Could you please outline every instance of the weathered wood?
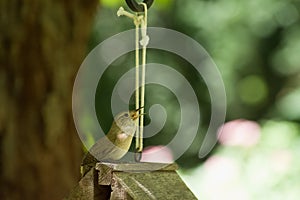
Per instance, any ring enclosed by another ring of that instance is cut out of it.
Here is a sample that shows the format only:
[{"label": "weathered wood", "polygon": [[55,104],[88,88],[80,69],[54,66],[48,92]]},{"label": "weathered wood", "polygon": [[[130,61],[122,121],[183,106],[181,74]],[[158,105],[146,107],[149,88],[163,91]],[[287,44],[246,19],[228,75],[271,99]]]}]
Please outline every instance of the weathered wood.
[{"label": "weathered wood", "polygon": [[124,200],[129,200],[133,199],[137,200],[158,199],[192,199],[190,200],[197,199],[184,183],[175,170],[179,168],[176,164],[154,163],[116,163],[100,162],[82,178],[77,187],[72,192],[68,199],[68,200],[81,199],[101,199]]},{"label": "weathered wood", "polygon": [[173,171],[178,169],[178,165],[174,163],[148,163],[144,162],[136,163],[114,163],[100,162],[96,164],[96,170],[101,170],[103,166],[104,167],[108,167],[112,169],[114,171],[126,171],[130,172],[131,171],[135,172],[152,171]]},{"label": "weathered wood", "polygon": [[81,179],[76,187],[72,190],[70,194],[65,200],[75,200],[82,199],[86,200],[91,199],[106,200],[110,198],[111,188],[112,187],[108,186],[98,185],[98,171],[92,169]]},{"label": "weathered wood", "polygon": [[174,171],[156,171],[152,172],[140,173],[116,172],[113,173],[113,177],[132,198],[136,200],[159,199],[170,199],[174,200],[178,199],[187,199],[191,200],[193,199],[197,199],[180,178],[178,174]]},{"label": "weathered wood", "polygon": [[111,182],[112,177],[113,169],[110,165],[101,164],[101,165],[96,166],[96,170],[98,171],[98,184],[101,185],[109,185],[113,184]]},{"label": "weathered wood", "polygon": [[131,198],[131,197],[122,186],[116,179],[112,179],[112,186],[111,184],[112,191],[110,199],[115,200],[131,200],[134,198]]}]

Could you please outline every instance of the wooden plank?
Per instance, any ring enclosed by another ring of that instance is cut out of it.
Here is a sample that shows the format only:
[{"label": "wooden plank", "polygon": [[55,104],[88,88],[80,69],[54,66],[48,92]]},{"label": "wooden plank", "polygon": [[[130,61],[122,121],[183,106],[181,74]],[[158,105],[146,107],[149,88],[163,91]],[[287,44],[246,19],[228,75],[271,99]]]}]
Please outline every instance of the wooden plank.
[{"label": "wooden plank", "polygon": [[100,162],[96,164],[96,170],[102,170],[103,166],[109,167],[110,168],[114,171],[132,172],[136,172],[155,171],[174,171],[178,169],[178,165],[174,163],[170,164],[171,163],[148,163],[144,162],[136,163],[114,163]]},{"label": "wooden plank", "polygon": [[181,179],[178,174],[174,171],[152,171],[154,172],[139,173],[117,172],[113,172],[113,179],[121,185],[124,189],[132,198],[136,200],[167,199],[173,200],[186,199],[192,200],[197,199]]},{"label": "wooden plank", "polygon": [[112,177],[113,168],[110,167],[110,165],[106,165],[102,164],[103,165],[99,165],[96,169],[98,172],[98,184],[101,185],[111,185],[111,181]]},{"label": "wooden plank", "polygon": [[112,191],[110,199],[113,200],[131,200],[133,199],[126,191],[118,181],[115,180],[117,179],[111,179],[113,180],[112,182],[112,186],[111,184]]},{"label": "wooden plank", "polygon": [[197,199],[184,183],[175,171],[179,167],[175,164],[153,163],[118,163],[98,162],[96,166],[86,173],[86,174],[80,181],[78,185],[71,193],[68,200],[83,199],[97,199],[130,200],[134,199],[136,200],[159,199],[179,199],[188,199],[190,200]]},{"label": "wooden plank", "polygon": [[71,191],[69,195],[65,200],[70,200],[87,199],[85,200],[92,199],[106,200],[109,199],[111,191],[111,187],[109,186],[99,186],[97,183],[97,172],[93,169],[91,169],[79,182],[77,186]]}]

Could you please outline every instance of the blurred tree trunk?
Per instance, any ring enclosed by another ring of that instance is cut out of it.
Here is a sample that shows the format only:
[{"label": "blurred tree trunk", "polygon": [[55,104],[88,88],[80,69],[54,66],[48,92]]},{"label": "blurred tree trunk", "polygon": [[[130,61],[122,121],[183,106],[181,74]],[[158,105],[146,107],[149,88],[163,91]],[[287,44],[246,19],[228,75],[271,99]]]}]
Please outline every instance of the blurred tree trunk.
[{"label": "blurred tree trunk", "polygon": [[53,0],[38,1],[34,0],[25,1],[17,0],[0,0],[0,7],[0,127],[0,182],[1,194],[0,199],[60,199],[68,193],[70,188],[77,182],[79,174],[79,166],[81,159],[81,143],[74,127],[71,106],[71,96],[74,78],[86,52],[86,46],[98,1],[70,0],[63,1]]}]

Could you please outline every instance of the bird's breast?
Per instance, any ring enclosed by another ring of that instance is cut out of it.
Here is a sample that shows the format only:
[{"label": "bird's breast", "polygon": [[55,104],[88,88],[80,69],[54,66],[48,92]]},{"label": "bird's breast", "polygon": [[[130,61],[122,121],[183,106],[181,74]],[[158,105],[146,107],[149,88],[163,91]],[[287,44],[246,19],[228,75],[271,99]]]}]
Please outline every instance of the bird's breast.
[{"label": "bird's breast", "polygon": [[123,126],[121,130],[122,130],[122,132],[127,134],[128,135],[133,135],[135,133],[136,127],[134,126]]}]

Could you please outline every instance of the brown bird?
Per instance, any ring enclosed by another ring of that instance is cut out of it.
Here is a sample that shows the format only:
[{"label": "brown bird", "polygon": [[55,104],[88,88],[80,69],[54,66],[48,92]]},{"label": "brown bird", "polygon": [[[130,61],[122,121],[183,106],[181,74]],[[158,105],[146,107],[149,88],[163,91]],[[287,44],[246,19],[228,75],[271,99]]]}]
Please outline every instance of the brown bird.
[{"label": "brown bird", "polygon": [[122,158],[128,151],[130,147],[133,137],[137,127],[136,120],[139,116],[139,108],[138,110],[126,112],[119,113],[114,119],[111,128],[106,136],[101,138],[95,143],[84,157],[81,164],[82,168],[82,175],[84,176],[90,169],[94,167],[97,162],[102,161],[107,161],[118,160]]}]

